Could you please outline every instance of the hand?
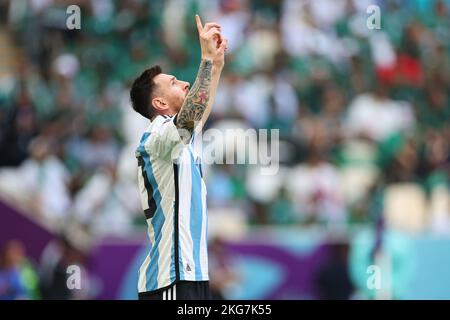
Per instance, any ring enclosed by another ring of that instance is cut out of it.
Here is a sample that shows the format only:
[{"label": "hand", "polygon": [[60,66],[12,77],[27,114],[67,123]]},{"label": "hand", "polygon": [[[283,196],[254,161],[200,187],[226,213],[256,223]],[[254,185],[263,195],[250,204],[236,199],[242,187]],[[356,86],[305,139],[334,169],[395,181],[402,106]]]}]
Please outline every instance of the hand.
[{"label": "hand", "polygon": [[201,55],[202,59],[207,59],[212,60],[214,65],[222,67],[224,64],[224,54],[227,47],[227,39],[223,38],[221,34],[221,26],[215,22],[207,23],[203,26],[199,16],[197,14],[195,17],[197,28],[199,35],[201,50]]}]

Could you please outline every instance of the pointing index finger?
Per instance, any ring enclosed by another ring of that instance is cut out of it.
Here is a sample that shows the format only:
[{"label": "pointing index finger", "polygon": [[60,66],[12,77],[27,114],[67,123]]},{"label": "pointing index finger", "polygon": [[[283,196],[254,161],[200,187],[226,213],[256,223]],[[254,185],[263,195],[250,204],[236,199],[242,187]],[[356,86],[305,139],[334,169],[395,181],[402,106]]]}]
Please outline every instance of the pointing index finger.
[{"label": "pointing index finger", "polygon": [[196,14],[195,17],[197,28],[200,33],[203,29],[202,23],[198,14]]}]

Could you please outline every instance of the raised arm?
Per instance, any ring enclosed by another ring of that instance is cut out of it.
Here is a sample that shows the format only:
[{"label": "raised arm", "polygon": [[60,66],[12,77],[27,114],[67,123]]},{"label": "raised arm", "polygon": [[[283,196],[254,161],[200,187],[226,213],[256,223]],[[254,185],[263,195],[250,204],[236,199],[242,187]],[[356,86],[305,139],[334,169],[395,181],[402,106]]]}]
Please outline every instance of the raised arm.
[{"label": "raised arm", "polygon": [[203,26],[198,15],[195,16],[201,47],[201,61],[197,77],[184,102],[176,118],[176,126],[180,129],[187,129],[192,133],[195,128],[196,132],[201,130],[211,111],[224,62],[224,53],[227,47],[227,40],[221,37],[220,29],[220,25],[213,23],[208,23]]}]

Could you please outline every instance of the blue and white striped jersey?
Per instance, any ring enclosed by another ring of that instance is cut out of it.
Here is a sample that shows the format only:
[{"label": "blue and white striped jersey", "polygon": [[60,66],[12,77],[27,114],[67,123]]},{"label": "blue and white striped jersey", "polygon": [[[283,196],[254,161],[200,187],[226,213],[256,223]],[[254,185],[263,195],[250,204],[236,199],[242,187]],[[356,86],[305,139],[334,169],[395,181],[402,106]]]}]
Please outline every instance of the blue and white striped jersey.
[{"label": "blue and white striped jersey", "polygon": [[150,243],[149,252],[139,270],[138,289],[140,293],[153,291],[167,287],[179,280],[202,281],[208,280],[207,229],[206,187],[202,175],[200,158],[195,153],[192,147],[193,137],[189,143],[183,144],[175,124],[176,116],[157,116],[144,133],[136,152],[136,156],[138,160],[138,179],[142,206],[147,220]]}]

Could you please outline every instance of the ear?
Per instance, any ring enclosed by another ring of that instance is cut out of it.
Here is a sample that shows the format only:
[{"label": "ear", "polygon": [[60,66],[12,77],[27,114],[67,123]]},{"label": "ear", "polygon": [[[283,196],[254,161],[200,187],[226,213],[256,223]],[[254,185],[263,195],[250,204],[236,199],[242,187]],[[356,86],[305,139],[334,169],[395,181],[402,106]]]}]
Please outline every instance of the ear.
[{"label": "ear", "polygon": [[166,101],[162,98],[158,98],[153,98],[151,101],[151,103],[153,107],[157,111],[163,111],[168,109],[169,107]]}]

